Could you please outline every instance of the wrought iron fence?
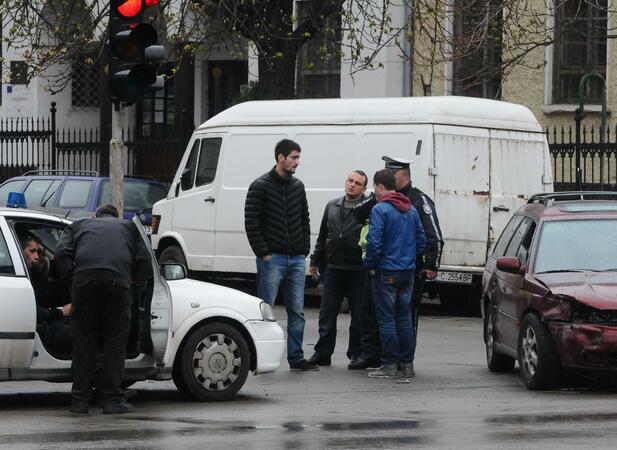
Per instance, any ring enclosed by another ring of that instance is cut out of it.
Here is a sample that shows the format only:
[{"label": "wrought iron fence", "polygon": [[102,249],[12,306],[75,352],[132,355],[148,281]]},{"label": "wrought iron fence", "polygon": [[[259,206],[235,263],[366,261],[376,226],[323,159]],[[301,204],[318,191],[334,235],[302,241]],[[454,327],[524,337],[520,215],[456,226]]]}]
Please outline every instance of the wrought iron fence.
[{"label": "wrought iron fence", "polygon": [[[101,162],[108,157],[109,142],[102,142],[98,129],[75,128],[71,129],[57,129],[55,116],[56,112],[55,102],[51,102],[50,117],[42,118],[0,118],[0,182],[29,170],[49,170],[96,171],[104,175],[108,165]],[[171,182],[190,136],[183,134],[153,138],[138,136],[134,129],[123,130],[123,140],[127,149],[124,169],[125,175],[148,176],[166,182]]]},{"label": "wrought iron fence", "polygon": [[600,129],[593,126],[588,127],[582,126],[580,144],[576,143],[574,126],[547,129],[546,133],[552,160],[554,187],[556,191],[578,190],[576,177],[577,169],[577,147],[580,154],[580,160],[581,186],[583,190],[617,190],[617,126],[607,128],[604,142],[600,142]]}]

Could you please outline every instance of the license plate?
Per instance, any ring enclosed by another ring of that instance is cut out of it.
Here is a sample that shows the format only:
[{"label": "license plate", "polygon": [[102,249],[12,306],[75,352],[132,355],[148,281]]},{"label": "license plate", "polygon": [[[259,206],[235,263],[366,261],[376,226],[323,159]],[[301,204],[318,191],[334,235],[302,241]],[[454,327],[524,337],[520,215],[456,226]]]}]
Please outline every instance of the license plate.
[{"label": "license plate", "polygon": [[439,271],[437,277],[437,281],[448,283],[452,283],[471,284],[472,282],[472,274],[465,272],[445,272]]}]

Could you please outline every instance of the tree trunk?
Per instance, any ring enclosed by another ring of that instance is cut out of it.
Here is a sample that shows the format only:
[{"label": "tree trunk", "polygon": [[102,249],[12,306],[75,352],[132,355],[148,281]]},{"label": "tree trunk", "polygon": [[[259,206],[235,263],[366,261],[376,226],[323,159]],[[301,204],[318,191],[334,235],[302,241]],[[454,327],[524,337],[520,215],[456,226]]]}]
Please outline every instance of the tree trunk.
[{"label": "tree trunk", "polygon": [[298,48],[291,48],[282,52],[282,57],[275,57],[259,56],[259,95],[260,99],[291,99],[295,97],[295,65]]}]

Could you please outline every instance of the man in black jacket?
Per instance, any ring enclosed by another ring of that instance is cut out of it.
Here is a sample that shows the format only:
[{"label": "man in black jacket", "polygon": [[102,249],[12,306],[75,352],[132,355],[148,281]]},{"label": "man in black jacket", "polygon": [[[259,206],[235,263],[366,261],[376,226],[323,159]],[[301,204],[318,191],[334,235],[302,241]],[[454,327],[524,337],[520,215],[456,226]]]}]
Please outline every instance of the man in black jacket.
[{"label": "man in black jacket", "polygon": [[288,315],[287,336],[287,358],[291,370],[318,370],[319,367],[308,362],[304,357],[302,346],[305,322],[304,311],[305,258],[310,251],[310,229],[308,205],[304,186],[302,182],[293,176],[299,163],[301,148],[296,142],[284,138],[275,147],[275,156],[276,164],[272,170],[253,181],[248,190],[245,206],[245,228],[249,242],[256,256],[257,272],[257,295],[268,304],[273,305],[280,288]]},{"label": "man in black jacket", "polygon": [[78,413],[87,413],[89,400],[92,394],[92,384],[99,342],[102,343],[103,364],[100,379],[101,398],[104,413],[123,413],[132,411],[132,405],[126,402],[121,386],[123,378],[126,348],[131,322],[132,289],[144,286],[151,269],[150,255],[134,223],[118,218],[118,210],[111,205],[98,207],[94,218],[77,220],[66,228],[55,252],[55,261],[58,272],[62,279],[72,278],[72,313],[71,328],[74,340],[74,350],[72,365],[73,379],[71,411]]},{"label": "man in black jacket", "polygon": [[319,276],[319,267],[326,267],[319,318],[319,339],[314,348],[315,352],[308,362],[329,367],[336,343],[337,325],[337,317],[342,300],[346,296],[349,303],[351,318],[347,356],[352,362],[359,357],[361,352],[361,320],[360,315],[366,277],[362,259],[362,251],[358,243],[362,224],[357,221],[352,213],[356,204],[363,199],[367,184],[367,177],[364,172],[357,170],[349,174],[345,183],[345,196],[332,200],[326,205],[314,251],[311,256],[310,271],[313,277]]}]

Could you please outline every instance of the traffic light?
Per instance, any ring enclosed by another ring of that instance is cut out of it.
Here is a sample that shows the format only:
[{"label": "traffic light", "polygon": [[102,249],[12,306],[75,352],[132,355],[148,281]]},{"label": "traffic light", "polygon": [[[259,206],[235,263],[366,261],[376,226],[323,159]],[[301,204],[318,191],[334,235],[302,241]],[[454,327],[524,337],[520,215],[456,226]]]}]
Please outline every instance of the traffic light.
[{"label": "traffic light", "polygon": [[163,77],[157,75],[154,63],[163,59],[165,52],[164,47],[157,44],[158,37],[155,29],[151,24],[143,23],[144,9],[156,5],[159,0],[111,0],[110,9],[109,32],[110,55],[109,78],[112,102],[123,102],[129,104],[141,99],[146,91],[163,87]]}]

